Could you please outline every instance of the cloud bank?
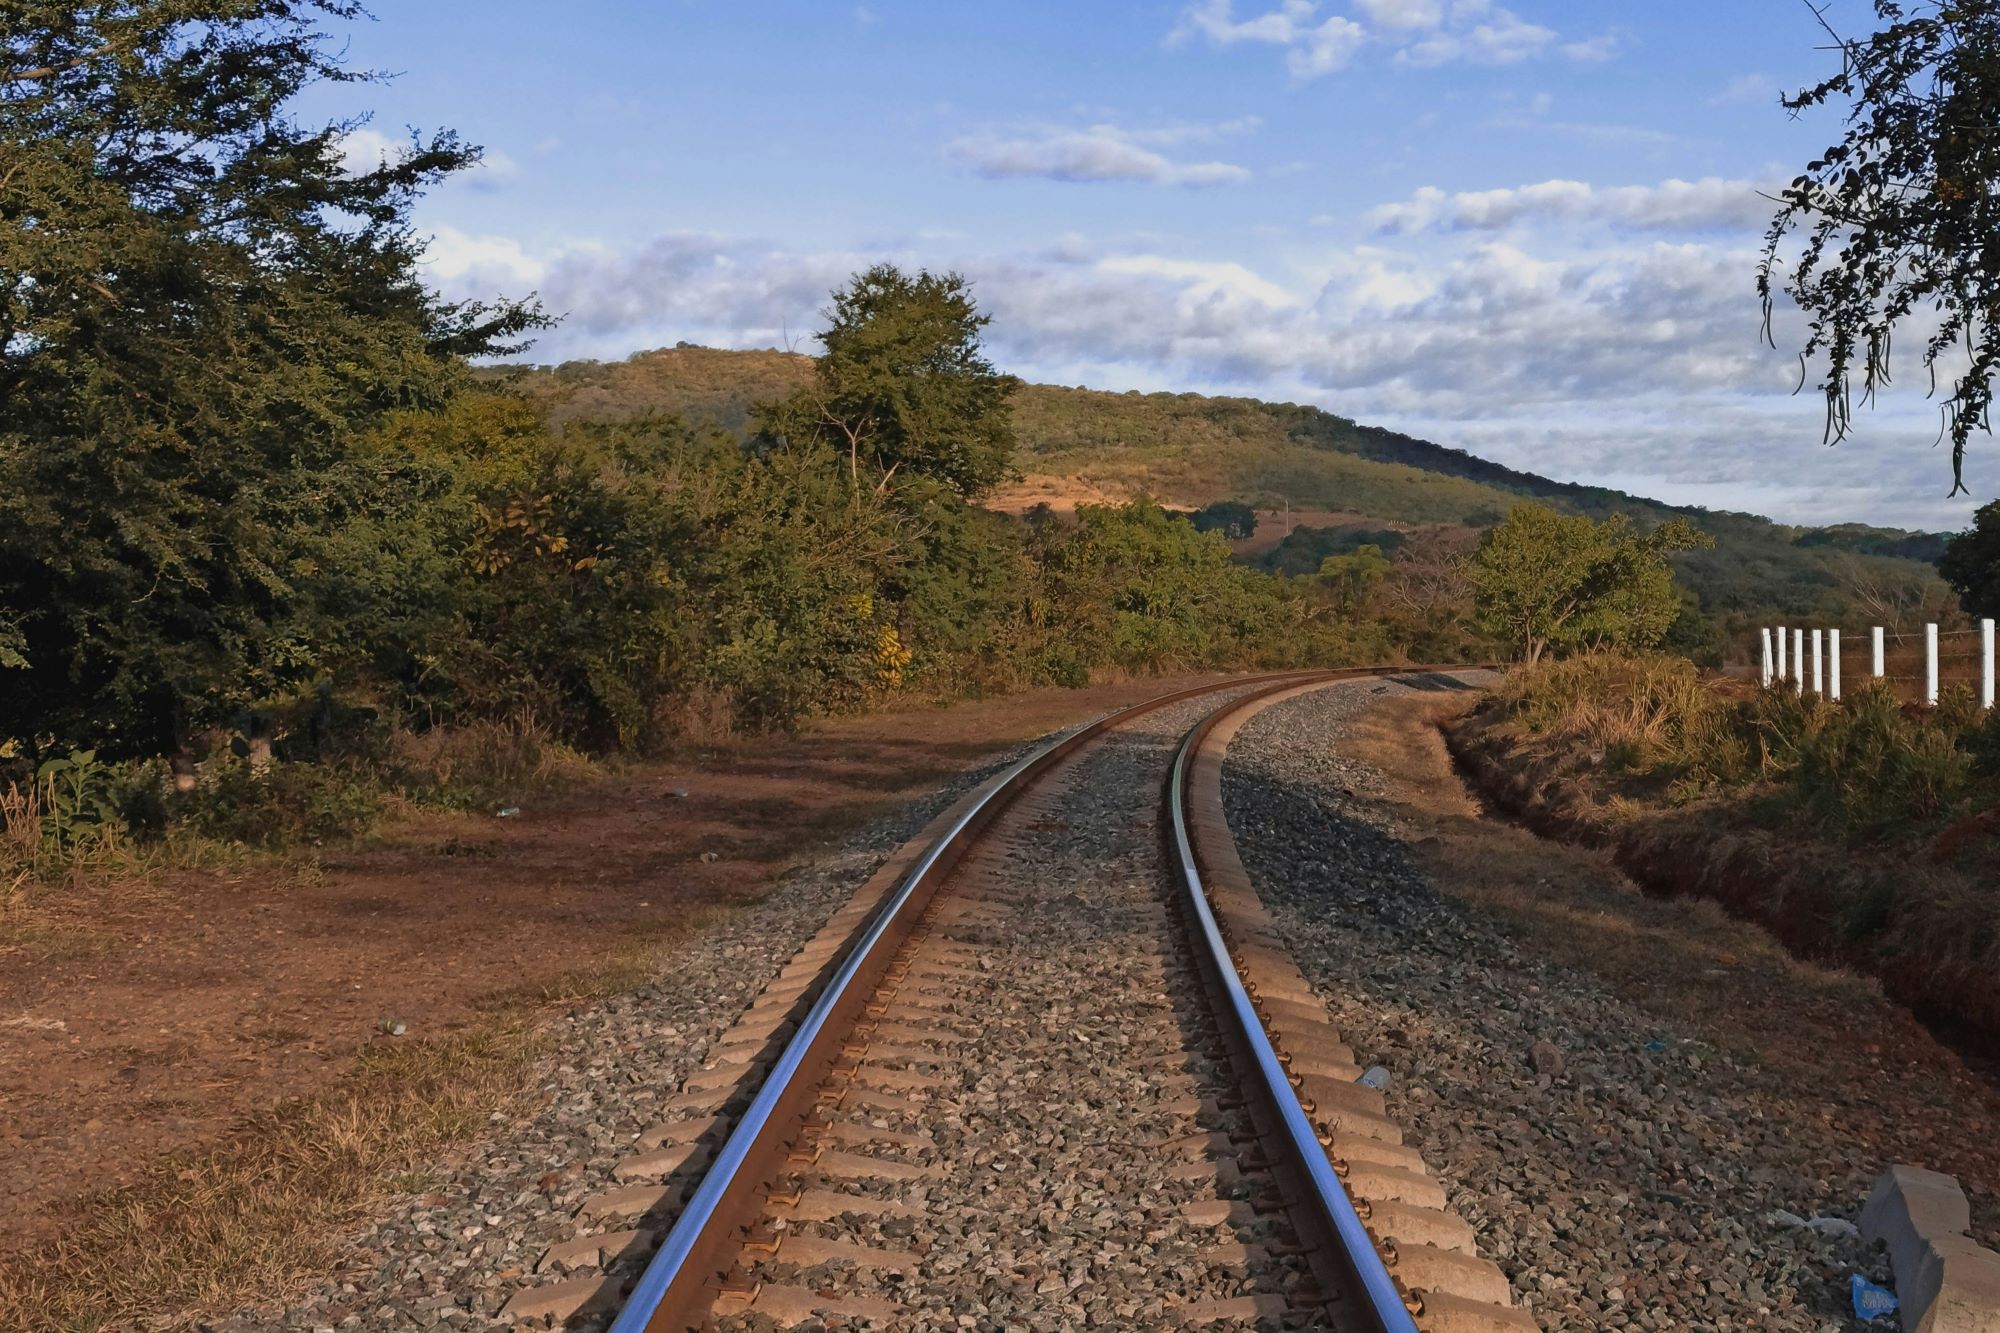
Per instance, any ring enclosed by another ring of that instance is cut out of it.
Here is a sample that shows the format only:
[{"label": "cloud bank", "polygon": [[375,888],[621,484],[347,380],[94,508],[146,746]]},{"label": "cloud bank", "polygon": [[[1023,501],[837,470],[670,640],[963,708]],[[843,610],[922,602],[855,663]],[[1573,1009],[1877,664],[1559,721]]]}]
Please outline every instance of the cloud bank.
[{"label": "cloud bank", "polygon": [[1597,187],[1581,181],[1556,179],[1520,187],[1449,194],[1432,186],[1419,189],[1409,200],[1372,209],[1364,219],[1377,234],[1393,235],[1429,231],[1495,231],[1527,223],[1551,221],[1608,223],[1641,230],[1763,230],[1776,210],[1768,188],[1749,181],[1708,178],[1690,182],[1673,178],[1650,186]]},{"label": "cloud bank", "polygon": [[1098,245],[1075,235],[1016,252],[967,251],[949,240],[915,240],[873,251],[799,250],[734,236],[676,232],[630,248],[578,245],[538,253],[508,239],[441,231],[430,250],[431,276],[448,296],[471,297],[535,287],[565,322],[536,349],[537,360],[615,356],[684,339],[720,346],[798,345],[817,324],[829,290],[878,259],[964,271],[994,319],[990,336],[998,362],[1031,379],[1102,386],[1227,391],[1308,402],[1548,474],[1722,507],[1763,509],[1791,522],[1853,519],[1963,525],[1969,505],[1945,501],[1947,460],[1921,451],[1936,433],[1934,408],[1915,393],[1894,395],[1860,421],[1860,437],[1834,450],[1820,450],[1821,404],[1811,392],[1795,397],[1797,362],[1758,344],[1754,236],[1608,234],[1584,248],[1492,229],[1541,212],[1663,224],[1719,216],[1713,205],[1684,204],[1671,181],[1642,195],[1522,187],[1506,205],[1438,203],[1439,214],[1472,222],[1414,247],[1330,246],[1260,268],[1207,256]]},{"label": "cloud bank", "polygon": [[1221,161],[1176,161],[1158,149],[1214,137],[1256,123],[1244,121],[1218,127],[1175,126],[1157,130],[1130,130],[1106,123],[1076,130],[1048,129],[1016,137],[974,136],[960,138],[947,145],[948,156],[991,179],[1036,178],[1068,182],[1130,182],[1190,187],[1210,187],[1248,182],[1252,173],[1243,166]]},{"label": "cloud bank", "polygon": [[1355,17],[1323,13],[1318,0],[1282,0],[1278,8],[1239,18],[1233,0],[1202,0],[1188,7],[1168,37],[1169,45],[1199,38],[1216,48],[1261,44],[1284,48],[1288,70],[1295,79],[1312,79],[1347,67],[1366,45],[1377,45],[1392,53],[1394,63],[1415,68],[1432,68],[1457,63],[1504,65],[1552,54],[1580,62],[1611,59],[1619,45],[1611,33],[1565,42],[1553,28],[1526,20],[1491,0],[1354,0]]}]

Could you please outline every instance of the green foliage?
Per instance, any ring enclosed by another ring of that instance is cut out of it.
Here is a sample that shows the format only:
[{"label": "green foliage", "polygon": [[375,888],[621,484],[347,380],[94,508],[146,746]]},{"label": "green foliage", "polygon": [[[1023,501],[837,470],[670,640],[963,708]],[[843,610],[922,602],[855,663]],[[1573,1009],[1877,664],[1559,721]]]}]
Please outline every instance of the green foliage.
[{"label": "green foliage", "polygon": [[1610,653],[1554,660],[1510,674],[1498,691],[1511,718],[1547,743],[1574,752],[1585,769],[1601,764],[1663,787],[1677,800],[1691,800],[1745,789],[1762,798],[1745,806],[1770,822],[1796,822],[1847,840],[1917,837],[2000,802],[2000,722],[1980,709],[1967,689],[1955,687],[1935,709],[1904,706],[1885,683],[1870,681],[1837,702],[1782,689],[1747,693],[1704,677],[1691,663],[1678,658]]},{"label": "green foliage", "polygon": [[1481,619],[1491,631],[1520,643],[1526,661],[1532,666],[1547,648],[1612,647],[1643,650],[1658,645],[1680,614],[1681,605],[1667,554],[1709,544],[1711,539],[1682,520],[1671,520],[1641,535],[1622,514],[1597,523],[1582,515],[1566,516],[1539,504],[1522,504],[1488,534],[1471,566]]},{"label": "green foliage", "polygon": [[1973,527],[1949,537],[1944,553],[1938,562],[1939,574],[1959,596],[1960,607],[1971,616],[2000,617],[2000,500],[1982,506],[1975,511]]},{"label": "green foliage", "polygon": [[274,764],[261,773],[245,760],[218,757],[205,766],[201,781],[192,792],[176,794],[167,804],[171,818],[197,837],[269,850],[322,845],[350,837],[370,824],[381,806],[381,788],[370,772],[348,766],[307,763]]},{"label": "green foliage", "polygon": [[1292,529],[1279,543],[1257,559],[1257,566],[1273,572],[1293,576],[1316,573],[1328,556],[1349,554],[1364,545],[1373,546],[1385,555],[1394,556],[1409,538],[1404,531],[1350,525],[1314,526],[1302,524]]},{"label": "green foliage", "polygon": [[[1699,614],[1715,624],[1704,652],[1753,639],[1756,626],[1808,615],[1832,621],[1848,616],[1884,623],[1856,584],[1914,590],[1914,601],[1930,601],[1941,588],[1928,564],[1942,541],[1938,535],[1847,525],[1822,529],[1792,528],[1749,515],[1671,507],[1608,489],[1557,482],[1387,430],[1364,426],[1311,407],[1189,394],[1114,393],[1025,384],[1010,399],[1023,469],[1036,478],[1067,478],[1110,492],[1152,491],[1187,509],[1223,499],[1308,512],[1290,538],[1309,549],[1264,552],[1254,562],[1287,575],[1312,575],[1323,558],[1371,541],[1393,556],[1397,525],[1486,528],[1497,524],[1524,495],[1597,518],[1624,511],[1643,527],[1682,516],[1715,538],[1714,548],[1680,551],[1670,558],[1677,575],[1699,598]],[[628,421],[675,412],[730,429],[740,429],[755,402],[790,396],[811,373],[809,359],[773,352],[726,352],[682,346],[607,364],[571,363],[554,369],[505,371],[554,420]],[[1306,528],[1330,528],[1344,535],[1319,549]],[[1338,520],[1312,518],[1314,508],[1356,517]],[[1441,625],[1436,643],[1463,638]]]},{"label": "green foliage", "polygon": [[1049,651],[1058,663],[1086,665],[1102,660],[1131,669],[1180,669],[1248,663],[1267,653],[1297,661],[1315,613],[1310,604],[1286,585],[1232,563],[1225,542],[1167,514],[1154,500],[1143,496],[1123,506],[1079,506],[1074,530],[1043,533],[1034,554],[1044,571],[1048,623],[1059,632]]},{"label": "green foliage", "polygon": [[1751,713],[1782,785],[1784,804],[1820,828],[1866,835],[1932,825],[1957,809],[1966,795],[1974,761],[1959,743],[1969,730],[1966,708],[1906,711],[1885,683],[1872,681],[1837,704],[1768,690]]},{"label": "green foliage", "polygon": [[43,761],[35,773],[44,836],[57,850],[67,850],[120,823],[121,803],[117,770],[99,761],[94,750],[79,750]]},{"label": "green foliage", "polygon": [[353,79],[316,23],[358,11],[334,0],[184,0],[146,5],[31,2],[13,7],[0,46],[0,401],[0,659],[14,671],[0,697],[0,735],[42,734],[116,755],[161,753],[245,706],[308,681],[328,664],[320,580],[350,549],[335,540],[341,515],[375,510],[404,478],[358,464],[355,438],[390,405],[447,402],[467,353],[494,351],[540,319],[530,308],[448,306],[425,292],[408,210],[424,187],[477,161],[477,152],[447,133],[420,141],[371,172],[343,171],[339,127],[304,128],[286,110],[307,86]]},{"label": "green foliage", "polygon": [[[1842,56],[1840,72],[1783,100],[1790,112],[1845,103],[1847,133],[1782,190],[1757,280],[1768,323],[1778,287],[1804,311],[1809,321],[1800,364],[1823,358],[1828,439],[1843,440],[1850,429],[1856,373],[1864,402],[1889,381],[1893,333],[1914,317],[1925,338],[1922,362],[1935,381],[1941,368],[1958,372],[1943,403],[1945,434],[1952,440],[1953,494],[1963,489],[1964,452],[1974,429],[1988,429],[1995,371],[2000,371],[2000,246],[2000,133],[2000,0],[1874,0],[1881,29],[1864,39],[1837,39]],[[1795,230],[1804,233],[1804,249],[1794,259],[1785,243]]]},{"label": "green foliage", "polygon": [[962,496],[974,496],[1009,474],[1015,434],[1006,401],[1019,382],[996,371],[981,349],[980,336],[991,318],[976,309],[967,282],[956,273],[908,275],[886,263],[859,274],[833,295],[811,384],[757,413],[758,432],[767,440],[828,446],[845,459],[851,485],[885,493],[899,472],[940,481]]},{"label": "green foliage", "polygon": [[1235,500],[1218,500],[1200,508],[1192,514],[1191,521],[1198,531],[1217,531],[1227,539],[1236,540],[1246,539],[1254,534],[1257,524],[1256,512],[1251,505]]},{"label": "green foliage", "polygon": [[1317,580],[1330,594],[1335,604],[1349,615],[1358,615],[1370,604],[1394,567],[1375,544],[1363,544],[1347,554],[1325,556],[1317,572]]}]

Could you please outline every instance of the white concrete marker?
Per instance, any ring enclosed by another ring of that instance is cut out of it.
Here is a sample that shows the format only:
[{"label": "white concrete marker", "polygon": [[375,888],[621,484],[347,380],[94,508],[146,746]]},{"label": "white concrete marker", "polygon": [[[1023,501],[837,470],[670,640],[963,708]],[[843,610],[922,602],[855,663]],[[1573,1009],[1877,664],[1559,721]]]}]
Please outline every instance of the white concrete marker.
[{"label": "white concrete marker", "polygon": [[1762,627],[1761,632],[1760,684],[1767,688],[1772,684],[1774,677],[1774,664],[1772,632],[1770,627]]},{"label": "white concrete marker", "polygon": [[1926,673],[1925,678],[1925,702],[1934,707],[1939,701],[1938,625],[1934,623],[1926,623],[1925,628]]},{"label": "white concrete marker", "polygon": [[1885,677],[1885,630],[1881,627],[1872,627],[1872,676],[1877,679]]},{"label": "white concrete marker", "polygon": [[1840,629],[1834,628],[1828,630],[1828,697],[1837,702],[1841,697]]},{"label": "white concrete marker", "polygon": [[1995,620],[1990,618],[1983,618],[1980,623],[1982,663],[1981,703],[1983,708],[1991,710],[1995,703]]},{"label": "white concrete marker", "polygon": [[1780,682],[1788,679],[1787,668],[1787,642],[1788,634],[1785,626],[1778,626],[1776,633],[1776,679]]},{"label": "white concrete marker", "polygon": [[1824,696],[1823,645],[1823,635],[1821,630],[1815,628],[1811,633],[1811,689],[1816,696]]},{"label": "white concrete marker", "polygon": [[1791,651],[1795,692],[1803,696],[1805,686],[1804,669],[1804,629],[1792,630],[1792,640]]}]

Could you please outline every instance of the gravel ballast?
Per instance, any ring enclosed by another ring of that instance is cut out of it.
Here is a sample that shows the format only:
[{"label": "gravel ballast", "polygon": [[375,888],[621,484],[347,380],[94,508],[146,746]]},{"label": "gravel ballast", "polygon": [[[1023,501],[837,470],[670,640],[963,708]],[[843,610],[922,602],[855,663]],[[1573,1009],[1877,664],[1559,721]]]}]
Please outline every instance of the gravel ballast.
[{"label": "gravel ballast", "polygon": [[1354,718],[1400,684],[1337,685],[1266,709],[1234,738],[1224,776],[1224,802],[1245,866],[1358,1059],[1390,1069],[1389,1110],[1446,1185],[1452,1207],[1476,1229],[1482,1254],[1498,1263],[1543,1329],[1833,1330],[1859,1326],[1846,1313],[1848,1273],[1887,1279],[1885,1262],[1834,1222],[1805,1230],[1798,1218],[1851,1218],[1880,1163],[1848,1151],[1830,1117],[1823,1135],[1799,1134],[1797,1118],[1771,1112],[1812,1089],[1774,1086],[1760,1069],[1626,1004],[1592,977],[1522,953],[1496,923],[1439,895],[1400,840],[1382,803],[1382,776],[1340,752]]},{"label": "gravel ballast", "polygon": [[[1242,1248],[1259,1237],[1252,1225],[1220,1220],[1253,1186],[1199,1149],[1209,1135],[1248,1132],[1241,1114],[1201,1106],[1234,1085],[1224,1052],[1198,1022],[1207,1007],[1167,907],[1158,824],[1159,792],[1177,742],[1217,701],[1203,698],[1142,717],[1081,754],[1014,808],[941,892],[927,938],[910,957],[951,969],[935,982],[910,984],[925,1011],[889,1006],[884,1021],[936,1035],[937,1058],[917,1053],[906,1036],[893,1054],[867,1057],[862,1067],[909,1071],[916,1083],[897,1092],[910,1111],[873,1118],[894,1130],[925,1135],[921,1148],[867,1148],[869,1158],[927,1170],[924,1180],[819,1180],[802,1167],[799,1185],[889,1200],[914,1213],[889,1220],[854,1212],[803,1228],[819,1240],[911,1255],[908,1272],[836,1265],[791,1273],[779,1258],[754,1276],[888,1301],[893,1329],[1041,1330],[1170,1327],[1177,1306],[1262,1296],[1276,1303],[1301,1276],[1288,1261]],[[1255,1317],[1213,1322],[1218,1329],[1256,1324]],[[762,1328],[756,1314],[721,1327]]]},{"label": "gravel ballast", "polygon": [[497,1114],[481,1147],[468,1159],[440,1164],[420,1192],[397,1200],[387,1215],[358,1238],[354,1261],[344,1273],[285,1310],[247,1309],[210,1326],[222,1333],[269,1329],[399,1330],[496,1327],[495,1316],[550,1244],[569,1236],[578,1204],[605,1184],[641,1130],[659,1118],[659,1104],[704,1059],[709,1048],[791,956],[895,850],[959,795],[1044,743],[1037,741],[981,766],[846,840],[839,848],[784,877],[766,900],[698,932],[675,948],[651,984],[562,1017],[554,1033],[556,1052],[539,1072],[534,1109],[521,1116]]}]

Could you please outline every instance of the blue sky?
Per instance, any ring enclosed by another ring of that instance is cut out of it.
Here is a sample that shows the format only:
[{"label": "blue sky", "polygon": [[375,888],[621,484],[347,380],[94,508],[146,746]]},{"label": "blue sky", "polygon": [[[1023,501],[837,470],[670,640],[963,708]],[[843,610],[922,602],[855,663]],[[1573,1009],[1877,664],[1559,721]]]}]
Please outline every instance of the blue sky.
[{"label": "blue sky", "polygon": [[[1318,405],[1556,476],[1791,520],[1964,526],[1974,500],[1945,501],[1950,476],[1932,405],[1912,390],[1861,416],[1859,438],[1826,451],[1818,398],[1794,395],[1796,358],[1759,347],[1753,273],[1770,189],[1838,135],[1832,116],[1795,122],[1775,104],[1778,89],[1817,77],[1834,57],[1804,0],[1659,5],[1578,0],[1286,0],[992,4],[584,0],[557,7],[517,0],[380,0],[376,19],[348,30],[352,64],[399,72],[393,83],[321,89],[308,114],[373,113],[349,148],[362,161],[415,128],[454,127],[489,150],[489,166],[442,188],[420,206],[434,283],[453,297],[537,291],[566,321],[535,348],[534,359],[613,358],[684,339],[720,346],[806,345],[829,287],[876,259],[963,271],[992,313],[995,359],[1026,378],[1099,387],[1239,392]],[[1861,31],[1870,17],[1860,0],[1834,0],[1828,17]],[[1968,472],[1978,500],[1994,493],[1984,447]]]}]

